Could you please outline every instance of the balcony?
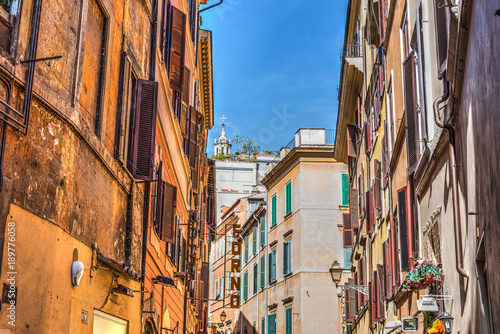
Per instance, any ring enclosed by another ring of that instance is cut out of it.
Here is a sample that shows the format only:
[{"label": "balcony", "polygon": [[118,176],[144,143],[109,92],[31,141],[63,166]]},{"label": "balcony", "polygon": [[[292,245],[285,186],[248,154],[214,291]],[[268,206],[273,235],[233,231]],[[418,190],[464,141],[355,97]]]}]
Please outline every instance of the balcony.
[{"label": "balcony", "polygon": [[355,66],[359,71],[363,71],[363,64],[362,45],[359,43],[355,44],[347,45],[345,47],[344,57],[347,62],[351,65]]}]

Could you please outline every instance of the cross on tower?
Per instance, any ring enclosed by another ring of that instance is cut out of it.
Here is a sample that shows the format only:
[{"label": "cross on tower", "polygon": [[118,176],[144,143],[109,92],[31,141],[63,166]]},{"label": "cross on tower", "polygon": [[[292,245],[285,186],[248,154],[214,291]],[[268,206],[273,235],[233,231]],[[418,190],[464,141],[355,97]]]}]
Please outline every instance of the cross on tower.
[{"label": "cross on tower", "polygon": [[225,124],[225,120],[228,118],[224,116],[226,115],[224,115],[221,117],[222,121],[222,125],[224,128]]}]

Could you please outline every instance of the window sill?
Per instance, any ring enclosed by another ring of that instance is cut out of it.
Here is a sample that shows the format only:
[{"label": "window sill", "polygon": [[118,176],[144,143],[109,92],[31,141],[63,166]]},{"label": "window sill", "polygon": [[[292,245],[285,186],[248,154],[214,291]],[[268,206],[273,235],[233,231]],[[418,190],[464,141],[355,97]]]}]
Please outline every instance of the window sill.
[{"label": "window sill", "polygon": [[269,286],[273,285],[277,283],[277,279],[274,280],[269,283]]},{"label": "window sill", "polygon": [[292,276],[293,272],[289,272],[289,273],[283,275],[284,279],[288,278],[288,277]]},{"label": "window sill", "polygon": [[291,212],[287,213],[284,217],[284,220],[286,220],[290,217],[291,217],[293,213]]},{"label": "window sill", "polygon": [[271,231],[276,228],[278,224],[276,223],[270,226],[270,231]]}]

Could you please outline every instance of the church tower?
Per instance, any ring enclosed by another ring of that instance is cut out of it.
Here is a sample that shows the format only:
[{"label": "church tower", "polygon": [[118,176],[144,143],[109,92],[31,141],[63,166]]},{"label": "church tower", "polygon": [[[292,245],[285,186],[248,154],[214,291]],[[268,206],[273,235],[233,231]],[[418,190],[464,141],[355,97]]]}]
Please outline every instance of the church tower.
[{"label": "church tower", "polygon": [[227,119],[223,114],[223,117],[221,117],[222,121],[222,127],[221,136],[217,139],[215,140],[214,147],[214,155],[217,156],[220,154],[226,155],[230,155],[231,153],[231,148],[232,146],[231,141],[226,138],[225,127],[225,120]]}]

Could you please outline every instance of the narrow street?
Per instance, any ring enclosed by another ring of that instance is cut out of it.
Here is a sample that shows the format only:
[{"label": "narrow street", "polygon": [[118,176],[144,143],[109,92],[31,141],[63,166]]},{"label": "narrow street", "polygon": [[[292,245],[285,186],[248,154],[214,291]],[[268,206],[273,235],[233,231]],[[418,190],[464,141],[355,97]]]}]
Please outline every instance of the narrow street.
[{"label": "narrow street", "polygon": [[0,334],[301,334],[320,333],[343,334],[491,334],[500,333],[500,243],[500,189],[496,181],[500,168],[500,75],[500,0],[341,0],[317,2],[253,0],[0,0],[0,284]]}]

